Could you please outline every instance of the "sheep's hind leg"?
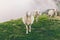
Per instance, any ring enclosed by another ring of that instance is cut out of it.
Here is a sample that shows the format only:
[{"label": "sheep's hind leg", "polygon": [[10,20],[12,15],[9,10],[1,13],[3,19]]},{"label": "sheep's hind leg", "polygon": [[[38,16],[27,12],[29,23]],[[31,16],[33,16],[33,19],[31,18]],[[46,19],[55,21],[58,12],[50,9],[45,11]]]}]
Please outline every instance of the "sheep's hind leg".
[{"label": "sheep's hind leg", "polygon": [[31,25],[29,25],[29,32],[31,32]]},{"label": "sheep's hind leg", "polygon": [[26,34],[28,34],[28,26],[26,24]]}]

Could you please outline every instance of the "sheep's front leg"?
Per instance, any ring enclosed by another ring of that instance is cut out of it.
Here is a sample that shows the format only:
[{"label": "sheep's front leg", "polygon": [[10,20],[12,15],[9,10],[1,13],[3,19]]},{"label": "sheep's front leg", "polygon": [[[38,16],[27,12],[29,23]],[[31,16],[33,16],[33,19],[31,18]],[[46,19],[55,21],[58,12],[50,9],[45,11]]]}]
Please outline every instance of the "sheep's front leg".
[{"label": "sheep's front leg", "polygon": [[38,17],[36,17],[36,22],[38,22]]},{"label": "sheep's front leg", "polygon": [[38,20],[39,16],[36,17],[36,22],[38,22]]},{"label": "sheep's front leg", "polygon": [[31,25],[29,25],[29,32],[31,32]]},{"label": "sheep's front leg", "polygon": [[36,17],[36,23],[38,21]]},{"label": "sheep's front leg", "polygon": [[28,26],[26,24],[26,34],[28,34]]}]

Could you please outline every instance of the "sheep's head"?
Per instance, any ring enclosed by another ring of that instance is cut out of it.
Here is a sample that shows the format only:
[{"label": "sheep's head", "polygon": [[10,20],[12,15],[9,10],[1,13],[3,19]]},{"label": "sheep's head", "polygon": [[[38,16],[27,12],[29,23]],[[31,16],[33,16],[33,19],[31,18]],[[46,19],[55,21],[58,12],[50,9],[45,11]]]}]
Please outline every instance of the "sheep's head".
[{"label": "sheep's head", "polygon": [[26,17],[31,17],[32,16],[30,12],[27,12],[26,15]]}]

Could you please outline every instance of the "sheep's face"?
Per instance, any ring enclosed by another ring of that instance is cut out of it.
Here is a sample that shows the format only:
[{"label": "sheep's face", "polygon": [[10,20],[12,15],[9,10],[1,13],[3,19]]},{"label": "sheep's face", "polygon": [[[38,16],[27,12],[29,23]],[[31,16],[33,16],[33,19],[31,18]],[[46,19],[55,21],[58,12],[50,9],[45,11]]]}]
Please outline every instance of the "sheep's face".
[{"label": "sheep's face", "polygon": [[31,17],[32,16],[30,12],[29,11],[26,15],[27,17]]},{"label": "sheep's face", "polygon": [[40,11],[35,11],[35,17],[39,16]]}]

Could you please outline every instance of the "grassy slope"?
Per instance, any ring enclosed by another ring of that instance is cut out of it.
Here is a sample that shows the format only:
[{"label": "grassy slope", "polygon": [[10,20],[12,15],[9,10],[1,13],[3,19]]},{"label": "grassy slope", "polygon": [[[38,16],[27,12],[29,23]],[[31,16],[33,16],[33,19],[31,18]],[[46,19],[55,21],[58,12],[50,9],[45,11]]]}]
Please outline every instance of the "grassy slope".
[{"label": "grassy slope", "polygon": [[22,21],[21,19],[8,21],[9,22],[0,23],[0,40],[60,40],[60,20],[49,20],[47,16],[41,16],[40,18],[39,16],[38,22],[34,22],[32,26],[32,32],[28,34],[25,34],[25,26]]}]

